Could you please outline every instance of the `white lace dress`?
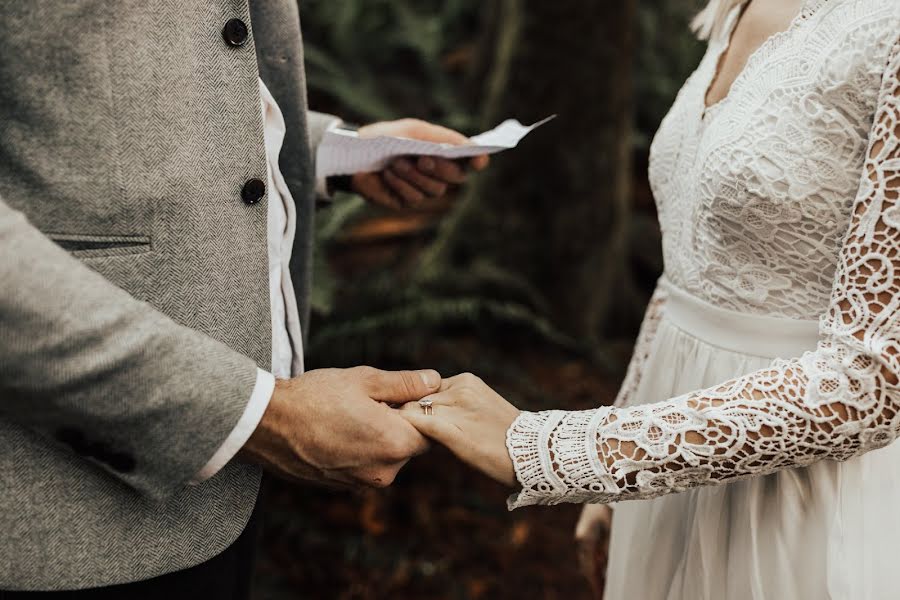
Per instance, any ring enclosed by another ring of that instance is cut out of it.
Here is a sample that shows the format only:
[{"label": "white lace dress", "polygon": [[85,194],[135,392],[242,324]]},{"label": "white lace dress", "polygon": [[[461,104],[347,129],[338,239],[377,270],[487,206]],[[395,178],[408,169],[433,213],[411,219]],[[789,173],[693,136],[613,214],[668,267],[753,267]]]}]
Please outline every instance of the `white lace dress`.
[{"label": "white lace dress", "polygon": [[651,147],[651,179],[662,225],[665,273],[653,297],[618,404],[590,411],[523,413],[509,430],[507,442],[523,490],[510,500],[511,507],[566,502],[615,504],[607,593],[608,600],[863,599],[900,598],[900,581],[893,576],[900,556],[900,443],[890,444],[900,433],[900,27],[900,0],[810,0],[788,30],[771,38],[751,58],[724,101],[704,111],[704,98],[729,37],[711,43],[705,58],[680,93]]}]

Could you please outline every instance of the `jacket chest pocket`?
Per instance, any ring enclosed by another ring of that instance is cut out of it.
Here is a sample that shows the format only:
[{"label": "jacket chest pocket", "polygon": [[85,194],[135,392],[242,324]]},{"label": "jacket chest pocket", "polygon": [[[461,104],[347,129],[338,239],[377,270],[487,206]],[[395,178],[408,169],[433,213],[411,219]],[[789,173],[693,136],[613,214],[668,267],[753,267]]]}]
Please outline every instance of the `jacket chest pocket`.
[{"label": "jacket chest pocket", "polygon": [[51,240],[77,258],[85,259],[112,256],[132,255],[145,253],[152,250],[152,241],[149,236],[89,235],[58,233],[46,233]]}]

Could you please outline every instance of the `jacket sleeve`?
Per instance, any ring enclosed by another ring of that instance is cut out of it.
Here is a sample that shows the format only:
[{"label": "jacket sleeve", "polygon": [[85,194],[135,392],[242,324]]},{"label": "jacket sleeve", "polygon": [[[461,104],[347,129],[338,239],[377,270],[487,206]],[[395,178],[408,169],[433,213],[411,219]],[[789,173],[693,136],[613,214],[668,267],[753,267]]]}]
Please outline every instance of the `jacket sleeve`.
[{"label": "jacket sleeve", "polygon": [[122,290],[65,252],[0,199],[0,417],[25,427],[80,456],[149,497],[161,501],[178,490],[198,472],[232,431],[242,414],[256,382],[257,368],[251,359],[198,332],[182,326]]}]

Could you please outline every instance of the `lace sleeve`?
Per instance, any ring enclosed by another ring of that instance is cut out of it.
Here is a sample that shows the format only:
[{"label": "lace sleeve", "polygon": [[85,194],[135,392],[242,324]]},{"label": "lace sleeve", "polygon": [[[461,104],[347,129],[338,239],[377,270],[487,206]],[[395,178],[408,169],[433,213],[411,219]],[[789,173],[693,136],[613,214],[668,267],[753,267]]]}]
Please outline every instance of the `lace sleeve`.
[{"label": "lace sleeve", "polygon": [[661,403],[628,408],[605,407],[591,411],[522,413],[507,433],[507,445],[523,490],[510,500],[510,507],[566,502],[601,503],[658,496],[698,486],[719,484],[824,460],[844,460],[891,443],[900,433],[900,170],[900,42],[893,49],[880,94],[862,181],[841,253],[829,309],[820,321],[820,341],[816,350],[793,360],[778,360],[768,368],[706,390],[691,393]]},{"label": "lace sleeve", "polygon": [[613,405],[617,407],[624,407],[629,405],[640,383],[643,370],[650,353],[666,300],[666,291],[658,285],[649,302],[635,344],[633,353],[627,369],[626,374]]}]

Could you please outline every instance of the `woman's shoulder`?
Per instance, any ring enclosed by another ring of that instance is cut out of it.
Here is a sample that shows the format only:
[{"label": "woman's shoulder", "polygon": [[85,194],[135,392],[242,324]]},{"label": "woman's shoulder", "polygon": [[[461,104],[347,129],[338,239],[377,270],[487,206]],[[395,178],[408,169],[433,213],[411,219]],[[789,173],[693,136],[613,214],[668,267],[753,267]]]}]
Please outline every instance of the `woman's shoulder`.
[{"label": "woman's shoulder", "polygon": [[810,33],[810,41],[814,41],[821,56],[832,66],[841,65],[846,75],[867,73],[874,76],[883,71],[900,40],[900,0],[810,0],[820,3],[819,13],[814,15],[815,25]]},{"label": "woman's shoulder", "polygon": [[819,10],[821,10],[820,27],[831,31],[839,37],[843,35],[857,35],[863,32],[873,33],[879,36],[896,41],[900,34],[900,1],[896,0],[810,0],[820,4]]},{"label": "woman's shoulder", "polygon": [[900,17],[900,4],[895,0],[806,0],[809,2],[814,3],[818,2],[826,11],[831,10],[840,12],[849,10],[854,11],[861,16],[865,14],[873,15]]}]

